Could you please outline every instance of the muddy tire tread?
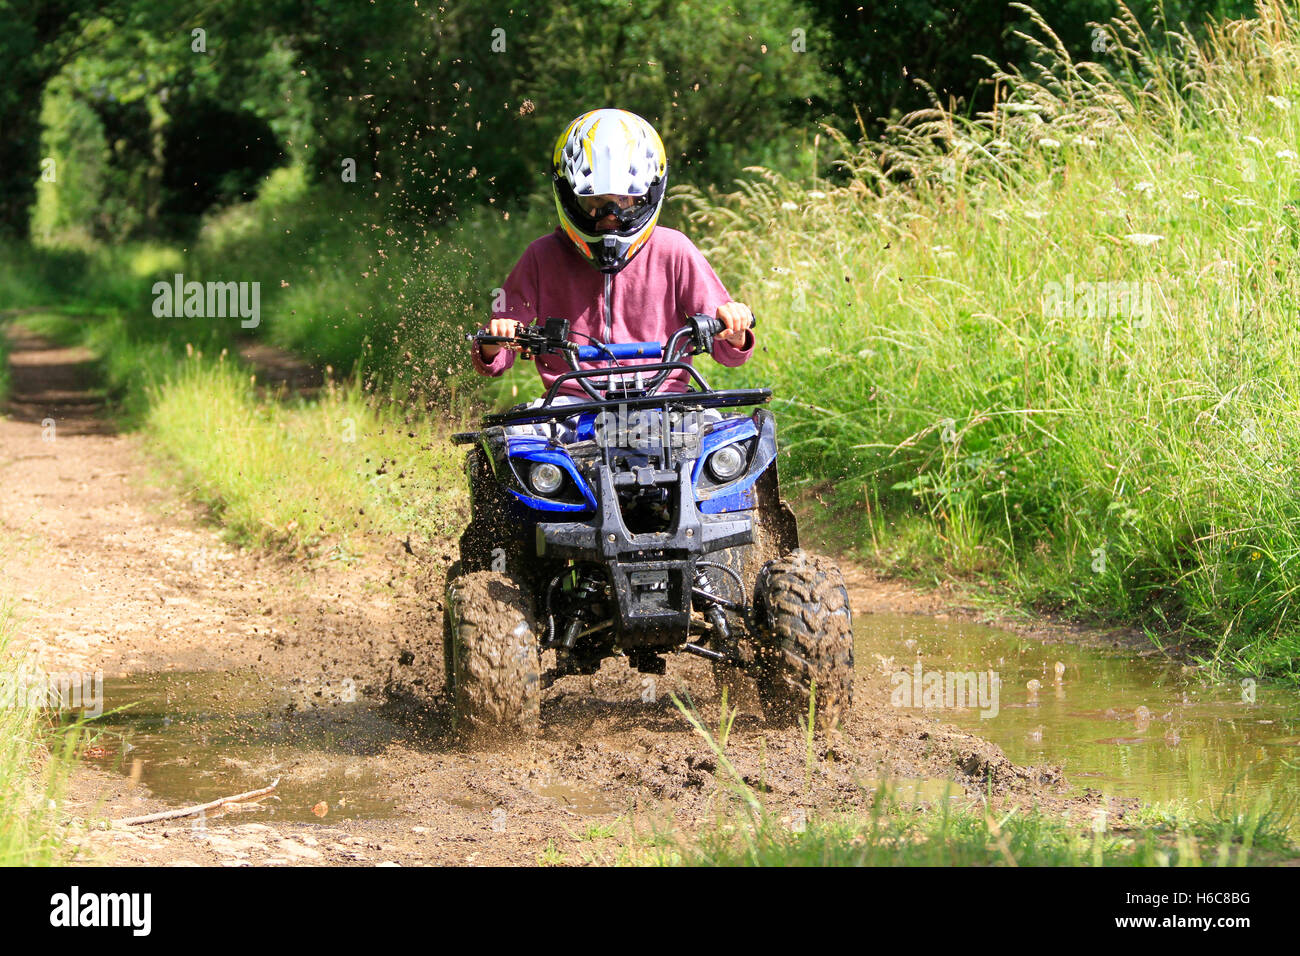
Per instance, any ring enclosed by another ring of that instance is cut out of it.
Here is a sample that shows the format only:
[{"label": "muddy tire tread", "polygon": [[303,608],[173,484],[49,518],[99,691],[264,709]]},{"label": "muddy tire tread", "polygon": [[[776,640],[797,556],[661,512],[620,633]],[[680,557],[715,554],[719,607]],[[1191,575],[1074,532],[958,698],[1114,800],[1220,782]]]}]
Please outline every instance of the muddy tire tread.
[{"label": "muddy tire tread", "polygon": [[534,735],[539,731],[541,689],[537,629],[526,592],[511,577],[492,571],[478,571],[448,579],[444,617],[444,650],[447,669],[447,690],[452,706],[457,736],[474,739]]},{"label": "muddy tire tread", "polygon": [[815,681],[817,716],[824,727],[834,723],[853,703],[853,644],[852,621],[847,591],[841,572],[830,559],[797,549],[786,556],[767,563],[759,575],[755,596],[755,630],[759,633],[758,686],[765,712],[775,719],[789,721],[807,713],[809,693]]}]

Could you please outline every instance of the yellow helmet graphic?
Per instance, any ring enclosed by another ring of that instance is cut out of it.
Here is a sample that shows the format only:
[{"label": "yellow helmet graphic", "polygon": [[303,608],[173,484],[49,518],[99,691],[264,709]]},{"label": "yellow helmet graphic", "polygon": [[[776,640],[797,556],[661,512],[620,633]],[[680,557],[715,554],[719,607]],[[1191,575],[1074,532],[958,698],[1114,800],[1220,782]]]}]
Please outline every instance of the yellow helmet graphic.
[{"label": "yellow helmet graphic", "polygon": [[[552,160],[553,186],[561,228],[581,254],[603,272],[616,273],[629,263],[651,235],[663,202],[667,171],[666,153],[658,134],[644,118],[620,109],[601,109],[584,113],[569,124],[556,142]],[[598,224],[612,216],[617,224],[614,229],[598,229]]]}]

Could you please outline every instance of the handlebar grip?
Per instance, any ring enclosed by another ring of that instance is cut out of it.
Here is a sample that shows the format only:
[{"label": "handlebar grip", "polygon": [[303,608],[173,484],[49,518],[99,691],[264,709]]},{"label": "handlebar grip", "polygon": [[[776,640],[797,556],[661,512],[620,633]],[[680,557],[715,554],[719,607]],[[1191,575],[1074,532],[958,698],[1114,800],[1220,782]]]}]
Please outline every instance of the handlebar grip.
[{"label": "handlebar grip", "polygon": [[[699,322],[701,327],[707,331],[710,335],[715,335],[724,330],[725,326],[721,321],[715,317],[703,314],[699,314],[693,317]],[[756,328],[757,324],[757,317],[751,312],[751,319],[748,329]]]}]

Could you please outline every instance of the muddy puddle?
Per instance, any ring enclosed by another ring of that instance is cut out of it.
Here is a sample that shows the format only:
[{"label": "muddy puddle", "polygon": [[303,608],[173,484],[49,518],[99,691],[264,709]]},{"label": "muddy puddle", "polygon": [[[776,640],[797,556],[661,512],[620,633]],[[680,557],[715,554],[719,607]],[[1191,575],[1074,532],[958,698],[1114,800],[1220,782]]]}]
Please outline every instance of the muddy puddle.
[{"label": "muddy puddle", "polygon": [[[1241,811],[1258,802],[1294,803],[1300,800],[1300,694],[1266,684],[1209,683],[1179,664],[1069,644],[1050,644],[961,620],[875,613],[858,617],[855,634],[858,675],[889,684],[895,706],[917,709],[998,745],[1016,765],[1061,765],[1077,794],[1087,788],[1144,802],[1182,801],[1196,814],[1219,816],[1225,803]],[[400,815],[397,750],[430,755],[430,742],[349,684],[332,686],[311,680],[276,682],[257,672],[160,673],[104,682],[106,714],[94,723],[99,733],[86,750],[88,762],[133,778],[170,805],[191,805],[281,782],[275,794],[238,813],[241,819],[322,822]],[[574,816],[607,816],[622,811],[599,787],[544,774],[521,785]],[[486,814],[498,811],[501,797],[495,790],[475,791],[471,778],[449,772],[447,793],[421,792],[425,797]],[[960,789],[939,778],[891,781],[895,800],[935,805],[961,797]]]},{"label": "muddy puddle", "polygon": [[[393,745],[428,751],[429,739],[418,739],[411,724],[390,717],[383,702],[365,699],[353,686],[300,681],[286,686],[249,671],[148,674],[104,682],[105,714],[93,723],[96,735],[84,752],[88,763],[132,778],[160,799],[175,805],[195,805],[264,787],[280,779],[274,795],[224,811],[246,820],[318,822],[392,817],[400,812],[393,794]],[[533,792],[578,816],[614,815],[622,808],[599,791],[574,782],[547,777],[531,785]],[[488,813],[497,809],[498,798],[469,791],[425,794],[464,809]]]},{"label": "muddy puddle", "polygon": [[1254,681],[1210,684],[1177,663],[1066,644],[1048,644],[966,621],[891,614],[862,615],[856,623],[855,643],[859,674],[869,669],[889,678],[893,704],[915,707],[996,743],[1017,765],[1060,764],[1076,791],[1088,787],[1110,795],[1137,798],[1143,802],[1185,801],[1194,811],[1210,815],[1226,804],[1242,811],[1259,802],[1293,805],[1300,796],[1300,693]]},{"label": "muddy puddle", "polygon": [[389,816],[394,804],[375,795],[383,789],[382,751],[407,731],[381,715],[378,705],[360,698],[352,687],[279,687],[255,673],[204,672],[154,674],[104,682],[105,714],[93,724],[97,734],[84,754],[88,763],[132,777],[159,798],[177,805],[193,805],[267,786],[279,777],[280,783],[273,795],[233,812],[246,820],[328,821]]}]

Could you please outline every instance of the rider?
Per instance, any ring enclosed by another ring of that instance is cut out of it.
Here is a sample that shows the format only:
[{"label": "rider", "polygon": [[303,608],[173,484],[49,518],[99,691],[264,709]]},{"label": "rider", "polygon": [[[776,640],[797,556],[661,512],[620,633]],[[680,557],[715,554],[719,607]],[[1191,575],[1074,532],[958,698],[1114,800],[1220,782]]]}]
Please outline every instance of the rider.
[{"label": "rider", "polygon": [[[552,164],[552,181],[560,227],[530,244],[510,274],[496,302],[487,331],[493,336],[514,336],[516,324],[553,317],[569,319],[571,334],[583,344],[666,340],[694,314],[716,315],[726,328],[715,336],[711,356],[723,366],[740,366],[753,354],[752,314],[745,304],[734,302],[699,250],[679,231],[656,225],[665,195],[667,164],[663,143],[646,119],[617,108],[586,112],[571,122],[556,142]],[[473,366],[483,375],[499,376],[514,363],[513,348],[483,343],[472,347]],[[537,355],[536,364],[545,389],[570,368],[560,355]],[[581,387],[571,380],[563,384],[556,402],[586,400]],[[659,391],[686,392],[687,374],[673,370]],[[582,367],[629,366],[658,360],[626,360],[584,363]]]}]

